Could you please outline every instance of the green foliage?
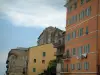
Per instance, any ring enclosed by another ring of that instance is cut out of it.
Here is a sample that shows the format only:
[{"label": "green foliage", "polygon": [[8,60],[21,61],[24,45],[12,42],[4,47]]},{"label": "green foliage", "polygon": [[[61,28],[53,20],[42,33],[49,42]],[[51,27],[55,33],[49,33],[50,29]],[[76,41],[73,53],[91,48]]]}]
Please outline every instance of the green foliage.
[{"label": "green foliage", "polygon": [[54,60],[50,60],[49,65],[48,63],[48,68],[56,67],[57,63],[55,58]]}]

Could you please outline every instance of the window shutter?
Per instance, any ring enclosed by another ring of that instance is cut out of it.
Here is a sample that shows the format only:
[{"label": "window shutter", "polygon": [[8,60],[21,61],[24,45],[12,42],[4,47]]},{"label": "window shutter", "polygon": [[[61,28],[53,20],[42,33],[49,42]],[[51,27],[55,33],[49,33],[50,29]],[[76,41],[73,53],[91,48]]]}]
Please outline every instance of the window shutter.
[{"label": "window shutter", "polygon": [[86,34],[88,34],[88,27],[86,27]]},{"label": "window shutter", "polygon": [[88,54],[90,51],[90,45],[88,43]]},{"label": "window shutter", "polygon": [[86,62],[84,62],[84,68],[86,71]]}]

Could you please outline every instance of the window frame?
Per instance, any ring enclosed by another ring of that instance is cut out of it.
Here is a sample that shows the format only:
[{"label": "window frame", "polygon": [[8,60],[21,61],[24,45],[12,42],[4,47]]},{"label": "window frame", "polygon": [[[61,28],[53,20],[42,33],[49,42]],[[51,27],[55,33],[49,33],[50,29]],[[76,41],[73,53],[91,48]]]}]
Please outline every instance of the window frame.
[{"label": "window frame", "polygon": [[36,68],[33,68],[33,72],[36,72]]},{"label": "window frame", "polygon": [[72,56],[75,56],[76,54],[76,48],[72,48]]},{"label": "window frame", "polygon": [[82,64],[81,63],[77,63],[77,70],[81,70],[82,66]]},{"label": "window frame", "polygon": [[46,56],[46,52],[43,52],[43,57],[45,57]]},{"label": "window frame", "polygon": [[85,0],[81,0],[81,3],[79,4],[83,5],[85,2]]},{"label": "window frame", "polygon": [[36,59],[34,59],[34,63],[36,63]]},{"label": "window frame", "polygon": [[42,60],[42,64],[45,64],[45,60]]},{"label": "window frame", "polygon": [[87,70],[89,69],[89,62],[84,62],[84,69]]}]

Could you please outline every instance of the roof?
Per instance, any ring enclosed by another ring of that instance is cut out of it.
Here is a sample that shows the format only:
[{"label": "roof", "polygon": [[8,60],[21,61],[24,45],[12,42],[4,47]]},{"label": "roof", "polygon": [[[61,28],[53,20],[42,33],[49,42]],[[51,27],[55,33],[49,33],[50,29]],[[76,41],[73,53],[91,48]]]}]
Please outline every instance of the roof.
[{"label": "roof", "polygon": [[[45,30],[49,28],[55,28],[51,26],[50,26],[46,28],[45,28],[38,38],[39,39]],[[56,30],[62,31],[64,31],[60,29],[55,27]]]}]

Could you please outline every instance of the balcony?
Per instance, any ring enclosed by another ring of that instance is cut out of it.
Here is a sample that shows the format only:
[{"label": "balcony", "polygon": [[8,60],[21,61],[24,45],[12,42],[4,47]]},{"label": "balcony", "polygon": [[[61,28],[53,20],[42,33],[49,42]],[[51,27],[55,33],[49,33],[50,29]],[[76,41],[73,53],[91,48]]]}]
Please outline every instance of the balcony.
[{"label": "balcony", "polygon": [[54,48],[64,47],[65,44],[64,41],[60,41],[58,42],[53,44],[54,46]]},{"label": "balcony", "polygon": [[9,60],[7,60],[6,63],[7,65],[9,62]]},{"label": "balcony", "polygon": [[70,60],[70,55],[66,53],[64,53],[63,56],[63,58],[61,59],[66,60]]},{"label": "balcony", "polygon": [[6,75],[9,75],[8,71],[6,71]]},{"label": "balcony", "polygon": [[54,56],[63,56],[63,53],[65,52],[56,52],[55,51]]},{"label": "balcony", "polygon": [[67,69],[69,68],[62,68],[61,72],[59,73],[69,73],[71,72]]},{"label": "balcony", "polygon": [[6,68],[9,68],[8,64],[7,66],[6,64]]},{"label": "balcony", "polygon": [[26,72],[26,68],[27,67],[23,68],[23,74],[27,73]]}]

